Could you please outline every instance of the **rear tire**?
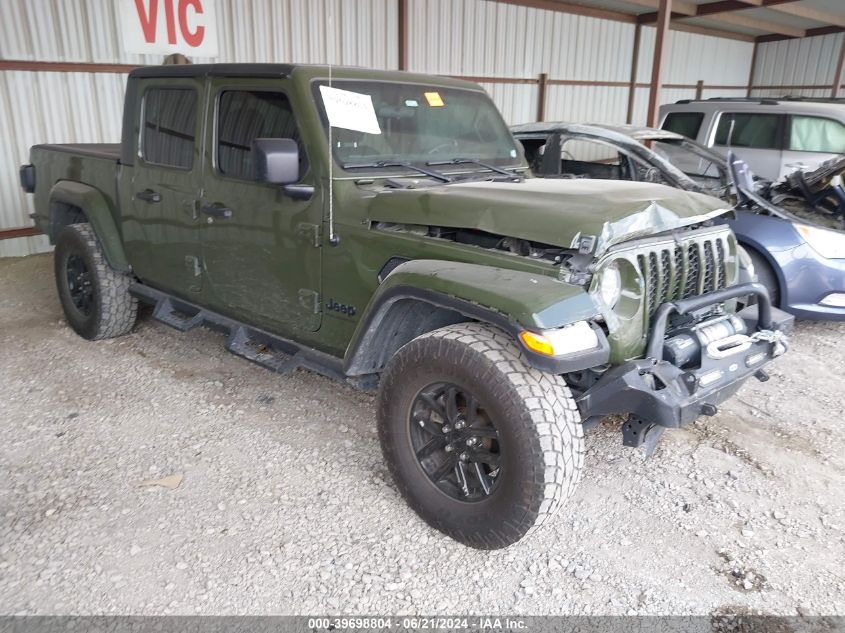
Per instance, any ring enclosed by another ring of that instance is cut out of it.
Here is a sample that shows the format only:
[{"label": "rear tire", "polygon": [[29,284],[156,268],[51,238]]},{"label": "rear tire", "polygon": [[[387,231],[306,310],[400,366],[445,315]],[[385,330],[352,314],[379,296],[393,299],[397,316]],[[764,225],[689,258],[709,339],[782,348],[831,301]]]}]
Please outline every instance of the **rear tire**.
[{"label": "rear tire", "polygon": [[583,470],[584,445],[580,414],[563,378],[532,368],[512,338],[499,329],[476,323],[459,323],[419,336],[394,355],[382,376],[378,399],[378,430],[385,459],[398,488],[408,503],[428,524],[464,544],[478,549],[498,549],[512,544],[546,521],[574,491]]},{"label": "rear tire", "polygon": [[58,293],[66,319],[75,332],[84,338],[94,340],[119,336],[130,332],[135,323],[137,311],[137,301],[128,291],[132,278],[113,269],[107,263],[101,246],[90,224],[80,223],[65,226],[58,235],[54,256],[54,269]]}]

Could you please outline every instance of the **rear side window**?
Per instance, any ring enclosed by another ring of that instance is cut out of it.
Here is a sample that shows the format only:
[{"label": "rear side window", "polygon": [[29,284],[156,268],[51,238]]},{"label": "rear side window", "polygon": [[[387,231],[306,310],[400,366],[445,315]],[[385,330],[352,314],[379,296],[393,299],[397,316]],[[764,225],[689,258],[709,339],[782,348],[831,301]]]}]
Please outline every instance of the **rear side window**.
[{"label": "rear side window", "polygon": [[[773,114],[743,113],[723,113],[720,117],[715,139],[716,145],[764,149],[780,149],[782,145],[780,135],[782,116]],[[731,125],[733,121],[733,132],[731,136]]]},{"label": "rear side window", "polygon": [[[220,173],[235,178],[254,181],[252,146],[254,140],[260,138],[289,138],[299,141],[299,133],[290,103],[285,94],[276,92],[254,91],[224,91],[219,98],[217,126],[217,168]],[[300,156],[304,158],[304,153],[300,148]],[[299,173],[304,171],[302,164]]]},{"label": "rear side window", "polygon": [[620,161],[620,155],[618,149],[609,144],[589,140],[575,139],[568,139],[564,141],[562,148],[562,160],[566,161],[585,162],[592,162],[613,165],[618,165]]},{"label": "rear side window", "polygon": [[195,90],[187,88],[151,88],[146,91],[143,105],[142,158],[149,163],[186,169],[192,168],[194,152],[196,123],[197,95]]},{"label": "rear side window", "polygon": [[663,122],[662,129],[682,135],[692,139],[696,139],[704,117],[704,113],[690,112],[674,112],[668,114]]},{"label": "rear side window", "polygon": [[818,117],[793,115],[791,119],[791,129],[789,150],[798,151],[845,154],[845,127],[839,121]]}]

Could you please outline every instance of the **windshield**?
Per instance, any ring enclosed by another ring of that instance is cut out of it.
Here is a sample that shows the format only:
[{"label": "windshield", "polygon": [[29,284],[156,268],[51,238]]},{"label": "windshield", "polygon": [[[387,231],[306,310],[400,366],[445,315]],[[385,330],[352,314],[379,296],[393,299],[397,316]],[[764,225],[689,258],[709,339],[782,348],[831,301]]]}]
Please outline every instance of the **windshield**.
[{"label": "windshield", "polygon": [[462,165],[478,168],[470,161],[479,161],[493,165],[520,165],[519,151],[498,111],[485,92],[418,84],[345,80],[335,80],[327,92],[328,82],[317,82],[315,93],[324,127],[332,122],[331,138],[334,158],[342,166],[374,166],[402,168],[398,163],[410,163],[418,165],[443,164],[462,159]]},{"label": "windshield", "polygon": [[654,152],[687,175],[699,184],[707,188],[724,187],[728,185],[727,171],[723,159],[696,145],[685,140],[660,140],[651,142],[651,147]]}]

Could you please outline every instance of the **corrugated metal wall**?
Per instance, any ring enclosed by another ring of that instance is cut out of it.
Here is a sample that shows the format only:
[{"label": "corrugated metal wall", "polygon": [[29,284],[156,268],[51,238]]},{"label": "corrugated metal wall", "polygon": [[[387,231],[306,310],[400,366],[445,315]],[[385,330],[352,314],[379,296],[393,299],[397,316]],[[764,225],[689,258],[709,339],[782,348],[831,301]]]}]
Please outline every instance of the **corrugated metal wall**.
[{"label": "corrugated metal wall", "polygon": [[[194,62],[215,61],[225,62],[282,61],[325,63],[331,51],[333,63],[381,68],[398,68],[398,7],[394,0],[216,0],[220,53],[216,60],[195,58]],[[119,140],[125,74],[3,71],[0,79],[0,228],[30,226],[31,200],[18,186],[17,166],[27,161],[29,147],[35,143],[114,142]],[[142,64],[160,63],[162,57],[122,53],[117,10],[113,0],[1,0],[0,5],[0,59],[43,61]],[[49,249],[45,236],[0,240],[0,256],[24,255]],[[328,33],[334,33],[334,41],[327,41]],[[334,29],[328,28],[331,13]]]},{"label": "corrugated metal wall", "polygon": [[785,94],[829,98],[844,34],[831,34],[829,35],[759,44],[753,84],[761,86],[784,86],[788,88],[765,88],[752,90],[752,96],[781,96]]},{"label": "corrugated metal wall", "polygon": [[[322,63],[327,62],[329,46],[326,34],[334,32],[334,63],[395,69],[398,62],[397,3],[393,0],[216,0],[220,54],[216,59],[195,58],[196,63],[213,61],[226,62],[280,61]],[[3,0],[0,4],[0,58],[40,61],[63,61],[138,64],[158,64],[161,56],[130,54],[122,52],[116,3],[111,0]],[[330,31],[327,24],[332,13],[335,27]]]},{"label": "corrugated metal wall", "polygon": [[[557,80],[614,82],[624,84],[629,81],[635,25],[631,24],[480,0],[409,0],[408,65],[410,70],[453,75],[536,79],[541,72]],[[221,62],[282,61],[325,63],[332,48],[332,63],[382,68],[398,67],[398,0],[216,0]],[[0,74],[0,229],[29,225],[30,197],[23,194],[17,183],[17,166],[26,161],[29,145],[41,142],[114,142],[118,140],[125,74],[5,71]],[[141,64],[160,63],[160,57],[122,53],[116,8],[112,0],[0,0],[0,58],[17,60]],[[752,44],[674,31],[669,36],[665,83],[693,85],[700,79],[711,85],[745,85],[748,76]],[[628,86],[551,85],[546,89],[546,119],[624,123],[626,117]],[[536,84],[483,82],[510,124],[535,120],[539,90]],[[46,238],[38,237],[0,241],[0,256],[25,254],[47,249]],[[637,81],[649,82],[655,29],[643,28]],[[644,123],[649,90],[637,88],[633,122]],[[693,89],[664,89],[664,102],[695,96]],[[329,28],[329,13],[333,13],[333,28]]]},{"label": "corrugated metal wall", "polygon": [[[749,75],[753,47],[753,43],[670,30],[667,40],[663,80],[665,85],[661,92],[661,103],[672,103],[678,100],[696,98],[695,84],[700,80],[704,82],[705,88],[702,96],[706,98],[712,96],[744,96]],[[650,79],[656,32],[653,27],[642,29],[640,54],[638,62],[637,83],[648,83]],[[633,123],[645,125],[649,95],[649,88],[641,87],[636,90],[633,117]],[[739,86],[734,89],[719,88],[707,90],[706,85],[717,86]],[[691,86],[687,88],[671,87],[678,85]]]},{"label": "corrugated metal wall", "polygon": [[[545,72],[550,79],[625,83],[629,81],[635,28],[633,24],[477,0],[412,0],[410,19],[413,26],[409,33],[409,64],[412,69],[441,74],[532,79]],[[699,79],[710,85],[746,86],[754,44],[671,30],[667,44],[667,58],[664,76],[664,83],[691,85],[687,90],[663,89],[663,102],[695,97],[695,84]],[[558,120],[624,123],[627,116],[628,86],[550,85],[547,90],[546,120]],[[536,120],[538,86],[529,84],[484,84],[510,124]],[[647,26],[642,31],[637,80],[642,84],[650,81],[655,29]],[[638,88],[635,96],[634,123],[645,124],[649,89]],[[744,94],[743,87],[730,91],[720,90],[718,94]]]},{"label": "corrugated metal wall", "polygon": [[[543,72],[553,79],[620,82],[629,81],[634,32],[632,24],[477,0],[412,0],[408,46],[409,67],[420,71],[453,75],[535,79]],[[602,120],[624,120],[627,108],[627,87],[551,85],[547,88],[546,119],[584,120],[598,117]],[[529,84],[484,84],[510,124],[536,120],[539,86]]]}]

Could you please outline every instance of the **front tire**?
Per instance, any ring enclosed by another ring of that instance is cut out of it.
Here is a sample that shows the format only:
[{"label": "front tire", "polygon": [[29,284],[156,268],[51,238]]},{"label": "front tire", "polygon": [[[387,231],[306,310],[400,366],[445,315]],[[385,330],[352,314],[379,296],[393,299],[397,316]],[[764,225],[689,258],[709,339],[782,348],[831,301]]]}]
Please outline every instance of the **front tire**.
[{"label": "front tire", "polygon": [[78,223],[64,227],[57,238],[54,256],[54,269],[58,293],[67,322],[78,335],[90,340],[94,340],[119,336],[130,332],[135,323],[137,311],[137,300],[128,293],[132,278],[111,268],[107,262],[101,246],[90,224]]},{"label": "front tire", "polygon": [[475,323],[454,324],[416,338],[398,351],[382,375],[378,399],[378,425],[383,454],[399,490],[408,503],[427,523],[462,543],[478,549],[497,549],[513,544],[548,519],[573,492],[583,470],[584,444],[579,412],[564,379],[532,368],[512,338],[497,328]]}]

